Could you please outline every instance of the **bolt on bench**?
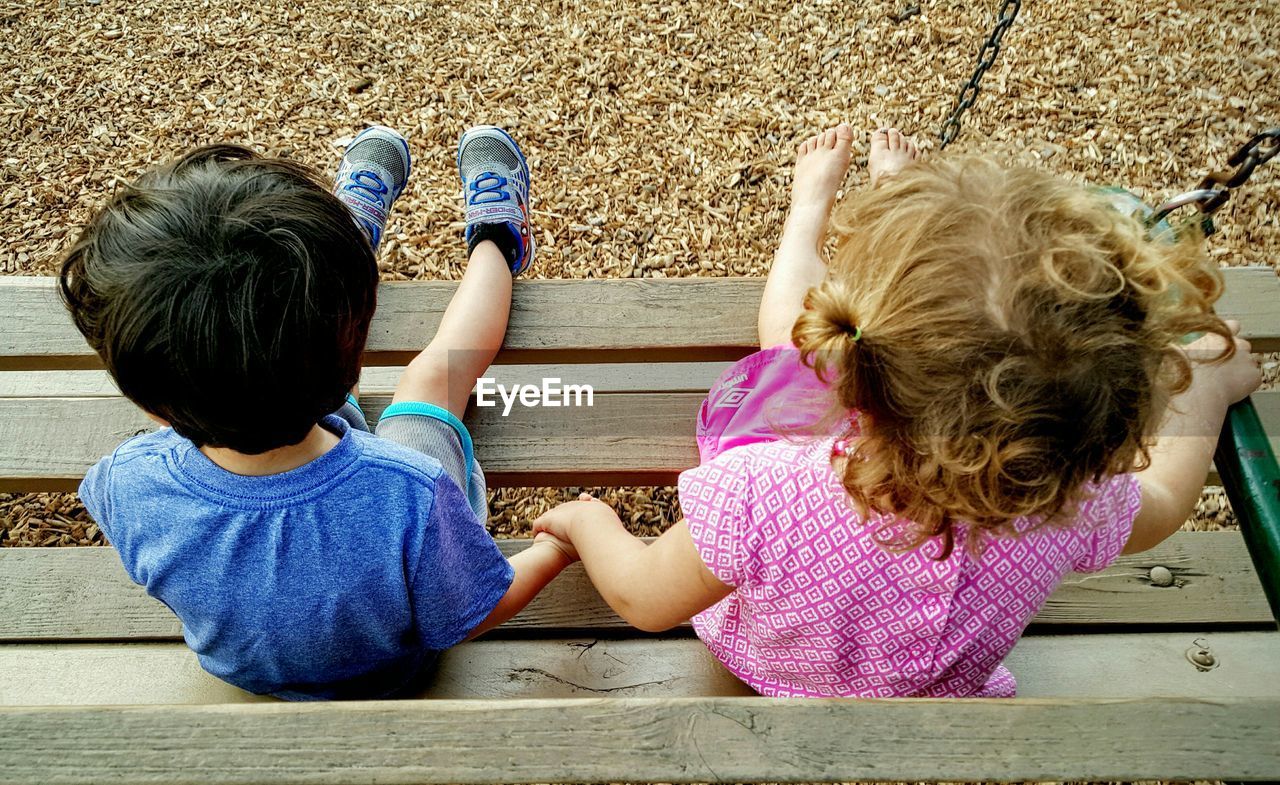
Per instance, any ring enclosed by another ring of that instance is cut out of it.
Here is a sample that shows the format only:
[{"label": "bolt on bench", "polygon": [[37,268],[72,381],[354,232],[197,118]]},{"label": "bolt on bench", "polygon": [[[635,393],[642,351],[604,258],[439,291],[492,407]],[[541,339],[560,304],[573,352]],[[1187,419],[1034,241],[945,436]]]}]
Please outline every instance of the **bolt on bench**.
[{"label": "bolt on bench", "polygon": [[[1239,532],[1179,533],[1154,551],[1122,559],[1100,575],[1070,579],[1053,596],[1007,663],[1019,678],[1020,698],[1009,700],[782,700],[757,697],[720,667],[686,628],[657,638],[632,631],[595,594],[579,565],[569,569],[508,626],[447,653],[424,700],[289,705],[244,693],[203,673],[183,643],[177,618],[128,580],[111,548],[3,549],[0,558],[0,783],[195,782],[353,782],[420,783],[690,781],[1280,779],[1280,636]],[[476,409],[469,423],[492,486],[666,484],[698,460],[692,434],[697,405],[726,362],[753,351],[760,279],[518,281],[507,346],[493,375],[504,385],[550,377],[596,389],[591,409]],[[52,279],[0,277],[0,491],[74,490],[85,470],[127,437],[154,426],[117,393],[64,313]],[[449,281],[384,285],[369,342],[361,403],[373,422],[389,400],[395,365],[406,362],[431,334],[454,287]],[[1240,319],[1257,351],[1280,351],[1280,282],[1269,268],[1231,268],[1219,312]],[[1268,433],[1280,435],[1280,392],[1253,396]],[[499,541],[508,553],[527,543]]]}]

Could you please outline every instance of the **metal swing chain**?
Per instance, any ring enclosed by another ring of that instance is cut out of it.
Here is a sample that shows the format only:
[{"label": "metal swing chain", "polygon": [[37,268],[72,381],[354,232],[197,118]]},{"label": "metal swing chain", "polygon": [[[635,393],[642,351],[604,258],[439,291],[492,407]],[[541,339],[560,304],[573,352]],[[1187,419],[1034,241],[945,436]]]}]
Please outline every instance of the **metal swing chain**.
[{"label": "metal swing chain", "polygon": [[945,149],[959,134],[963,114],[974,105],[980,91],[980,83],[985,74],[993,65],[1000,51],[1003,37],[1014,21],[1021,7],[1021,0],[1004,0],[995,24],[987,40],[980,49],[978,63],[971,77],[961,90],[954,108],[944,123],[940,135],[941,142],[940,149]]},{"label": "metal swing chain", "polygon": [[1200,183],[1196,189],[1179,195],[1161,205],[1151,216],[1149,224],[1154,225],[1182,206],[1194,204],[1202,216],[1201,222],[1205,235],[1213,233],[1212,215],[1229,200],[1232,190],[1246,183],[1258,167],[1280,155],[1280,127],[1265,130],[1256,135],[1238,149],[1228,160],[1229,170],[1209,173]]}]

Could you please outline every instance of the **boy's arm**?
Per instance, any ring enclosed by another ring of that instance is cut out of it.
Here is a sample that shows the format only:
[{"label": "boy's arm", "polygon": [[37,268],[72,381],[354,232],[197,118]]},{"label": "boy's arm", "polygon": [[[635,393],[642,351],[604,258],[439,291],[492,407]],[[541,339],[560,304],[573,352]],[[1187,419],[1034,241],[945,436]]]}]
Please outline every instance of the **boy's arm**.
[{"label": "boy's arm", "polygon": [[[1123,553],[1135,553],[1154,547],[1179,529],[1193,511],[1200,495],[1229,405],[1248,396],[1261,383],[1261,373],[1248,342],[1235,337],[1235,355],[1222,363],[1197,361],[1196,357],[1217,356],[1223,348],[1222,338],[1215,335],[1207,335],[1188,346],[1186,350],[1193,360],[1193,377],[1190,387],[1171,401],[1169,415],[1150,453],[1151,465],[1137,474],[1142,492],[1141,508]],[[1239,333],[1239,322],[1227,321],[1233,333]]]},{"label": "boy's arm", "polygon": [[656,632],[668,629],[687,620],[732,592],[734,588],[719,581],[702,561],[686,523],[681,521],[649,545],[628,532],[610,507],[596,500],[582,500],[561,505],[534,522],[534,530],[552,534],[559,539],[571,542],[581,558],[590,578],[604,600],[628,623],[644,631]]},{"label": "boy's arm", "polygon": [[509,620],[521,610],[566,567],[576,561],[576,556],[571,547],[548,535],[539,535],[530,547],[514,555],[508,560],[514,571],[514,578],[507,591],[483,622],[470,632],[465,640],[473,639]]}]

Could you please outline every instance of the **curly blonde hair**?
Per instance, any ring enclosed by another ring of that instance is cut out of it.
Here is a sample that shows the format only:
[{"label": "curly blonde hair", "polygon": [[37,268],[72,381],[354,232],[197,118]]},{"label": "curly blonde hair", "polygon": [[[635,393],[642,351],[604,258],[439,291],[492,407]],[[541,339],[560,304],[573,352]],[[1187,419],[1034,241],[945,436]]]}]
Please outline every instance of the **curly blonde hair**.
[{"label": "curly blonde hair", "polygon": [[905,530],[884,523],[877,536],[889,547],[908,549],[942,536],[944,556],[952,550],[956,523],[1011,534],[1016,519],[1049,524],[1075,508],[1089,483],[1148,464],[1148,445],[1168,399],[1190,385],[1191,365],[1175,343],[1190,332],[1212,332],[1227,338],[1223,360],[1233,351],[1228,328],[1211,310],[1222,286],[1220,272],[1200,251],[1202,237],[1188,236],[1173,244],[1148,241],[1141,222],[1112,208],[1104,196],[1029,168],[1006,168],[984,158],[943,158],[910,167],[879,187],[850,198],[835,212],[831,227],[838,243],[826,282],[811,290],[791,336],[806,362],[833,385],[840,407],[865,415],[842,469],[843,484],[858,509],[892,514],[910,522]]}]

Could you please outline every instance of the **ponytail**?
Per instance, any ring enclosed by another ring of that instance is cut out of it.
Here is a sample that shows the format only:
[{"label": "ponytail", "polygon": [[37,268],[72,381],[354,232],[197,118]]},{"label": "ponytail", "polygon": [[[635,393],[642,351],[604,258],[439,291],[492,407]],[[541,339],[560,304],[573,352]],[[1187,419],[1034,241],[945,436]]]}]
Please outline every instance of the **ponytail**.
[{"label": "ponytail", "polygon": [[845,374],[860,344],[866,341],[853,308],[853,300],[845,284],[828,279],[822,284],[809,290],[805,299],[805,309],[793,327],[791,339],[800,352],[802,361],[815,370],[819,377],[833,384]]}]

